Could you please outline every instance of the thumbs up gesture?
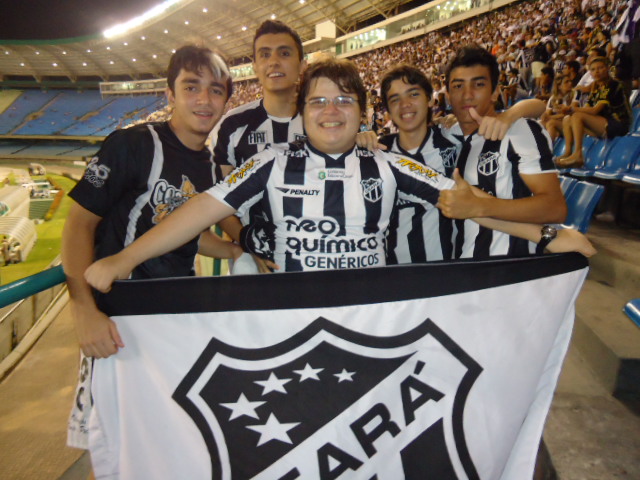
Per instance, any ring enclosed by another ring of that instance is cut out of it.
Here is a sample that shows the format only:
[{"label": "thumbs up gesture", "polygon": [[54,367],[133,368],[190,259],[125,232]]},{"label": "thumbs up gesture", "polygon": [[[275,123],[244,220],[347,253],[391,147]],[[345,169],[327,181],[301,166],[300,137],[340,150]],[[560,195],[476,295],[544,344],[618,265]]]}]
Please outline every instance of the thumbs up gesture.
[{"label": "thumbs up gesture", "polygon": [[446,190],[441,192],[436,207],[439,208],[446,217],[454,219],[464,219],[482,216],[479,208],[481,199],[474,194],[471,186],[460,174],[459,169],[454,169],[453,178],[455,182],[455,188],[451,190]]},{"label": "thumbs up gesture", "polygon": [[479,126],[477,133],[489,140],[501,140],[506,134],[513,121],[510,117],[508,111],[496,116],[483,116],[479,115],[475,108],[470,108],[469,113],[471,117]]}]

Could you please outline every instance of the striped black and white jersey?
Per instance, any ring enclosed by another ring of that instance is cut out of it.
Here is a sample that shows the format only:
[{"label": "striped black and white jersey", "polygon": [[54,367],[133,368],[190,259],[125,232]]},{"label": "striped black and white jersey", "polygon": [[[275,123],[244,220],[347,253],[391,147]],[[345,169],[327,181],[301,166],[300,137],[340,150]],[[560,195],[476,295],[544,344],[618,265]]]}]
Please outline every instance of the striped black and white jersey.
[{"label": "striped black and white jersey", "polygon": [[214,162],[218,165],[230,165],[234,167],[238,167],[247,160],[265,149],[268,145],[293,142],[299,140],[304,136],[301,116],[297,115],[292,118],[277,118],[269,115],[263,105],[263,100],[257,100],[231,110],[223,116],[211,133],[211,146],[214,156]]},{"label": "striped black and white jersey", "polygon": [[321,153],[307,143],[298,143],[285,146],[274,146],[258,154],[229,174],[223,181],[208,191],[212,196],[242,213],[256,203],[260,203],[268,221],[275,225],[275,261],[285,271],[301,271],[382,266],[386,264],[385,237],[391,215],[398,198],[414,202],[436,204],[440,190],[453,188],[454,182],[435,171],[405,156],[382,152],[372,152],[355,147],[344,154],[332,156]]},{"label": "striped black and white jersey", "polygon": [[[458,125],[454,127],[448,132],[461,140],[462,144],[457,165],[465,181],[498,198],[507,199],[524,198],[533,195],[520,176],[556,172],[554,164],[550,137],[544,128],[537,121],[526,119],[519,119],[511,126],[503,140],[487,140],[475,133],[464,139]],[[524,255],[530,253],[529,242],[512,236],[483,227],[470,220],[455,220],[457,231],[455,242],[454,258],[474,258],[479,259],[500,255]]]},{"label": "striped black and white jersey", "polygon": [[[167,122],[135,126],[129,129],[118,130],[107,137],[97,155],[90,160],[83,177],[68,195],[80,205],[102,218],[97,228],[95,236],[95,258],[99,259],[117,253],[154,226],[190,198],[214,185],[217,177],[209,150],[195,151],[189,149],[180,142]],[[153,278],[191,275],[193,271],[194,260],[198,247],[198,238],[164,255],[144,262],[133,271],[131,278]]]},{"label": "striped black and white jersey", "polygon": [[[433,205],[413,202],[399,198],[390,225],[387,239],[388,243],[387,263],[392,264],[417,263],[453,258],[453,221],[447,218]],[[400,147],[398,135],[389,135],[381,138],[380,143],[386,145],[389,151],[407,156],[451,179],[456,165],[459,142],[448,139],[443,135],[439,126],[430,127],[422,143],[415,152],[409,152]]]}]

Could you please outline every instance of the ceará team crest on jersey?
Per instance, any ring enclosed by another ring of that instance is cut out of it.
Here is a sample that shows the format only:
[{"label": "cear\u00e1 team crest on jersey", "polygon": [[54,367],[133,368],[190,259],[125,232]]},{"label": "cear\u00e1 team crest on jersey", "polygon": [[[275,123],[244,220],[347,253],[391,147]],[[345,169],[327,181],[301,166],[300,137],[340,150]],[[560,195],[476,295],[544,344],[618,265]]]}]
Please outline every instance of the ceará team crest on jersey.
[{"label": "cear\u00e1 team crest on jersey", "polygon": [[212,479],[326,479],[347,478],[391,480],[402,478],[425,478],[424,472],[436,472],[439,480],[479,478],[467,448],[463,428],[464,407],[469,391],[483,369],[432,321],[427,319],[410,331],[391,337],[372,336],[349,330],[324,317],[319,317],[303,330],[279,344],[259,349],[249,349],[212,339],[172,396],[191,417],[200,431],[210,454]]}]

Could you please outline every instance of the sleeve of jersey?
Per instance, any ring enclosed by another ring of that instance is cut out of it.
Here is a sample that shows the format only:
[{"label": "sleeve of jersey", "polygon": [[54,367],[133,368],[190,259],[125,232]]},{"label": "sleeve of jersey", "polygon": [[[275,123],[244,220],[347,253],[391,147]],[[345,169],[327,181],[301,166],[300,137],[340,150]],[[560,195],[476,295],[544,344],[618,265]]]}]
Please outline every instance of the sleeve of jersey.
[{"label": "sleeve of jersey", "polygon": [[99,151],[89,162],[82,178],[76,185],[69,194],[77,203],[98,216],[104,217],[121,198],[127,192],[135,187],[137,178],[144,174],[143,170],[148,163],[142,158],[145,154],[153,156],[153,143],[150,135],[144,130],[137,129],[136,131],[118,130],[107,137]]},{"label": "sleeve of jersey", "polygon": [[275,163],[275,159],[273,155],[265,155],[266,151],[261,153],[244,162],[241,166],[232,171],[224,180],[208,190],[207,193],[216,199],[236,210],[238,216],[243,216],[249,208],[260,201],[263,197],[270,175]]},{"label": "sleeve of jersey", "polygon": [[513,124],[509,131],[510,150],[509,155],[511,156],[515,153],[518,164],[518,171],[522,174],[535,174],[557,172],[553,160],[553,154],[550,136],[540,123],[534,120],[524,119]]},{"label": "sleeve of jersey", "polygon": [[232,118],[225,115],[214,128],[211,134],[211,143],[213,154],[213,158],[216,165],[230,165],[235,166],[235,159],[233,156],[233,152],[231,138],[234,130],[232,124]]},{"label": "sleeve of jersey", "polygon": [[454,181],[420,163],[406,157],[398,155],[387,155],[387,161],[395,178],[398,188],[398,197],[417,203],[428,203],[434,205],[437,203],[440,191],[453,189],[455,185]]}]

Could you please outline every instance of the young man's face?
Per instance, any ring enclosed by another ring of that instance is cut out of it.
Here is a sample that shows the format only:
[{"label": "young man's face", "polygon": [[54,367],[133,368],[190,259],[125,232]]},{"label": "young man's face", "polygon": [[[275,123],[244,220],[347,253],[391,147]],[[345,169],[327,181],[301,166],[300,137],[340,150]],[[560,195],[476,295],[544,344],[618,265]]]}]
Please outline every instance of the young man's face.
[{"label": "young man's face", "polygon": [[599,61],[592,61],[589,66],[589,71],[595,82],[596,81],[601,81],[605,80],[608,76],[608,69],[607,65],[603,62]]},{"label": "young man's face", "polygon": [[480,116],[495,115],[494,105],[497,93],[491,87],[490,68],[481,64],[469,67],[457,67],[451,71],[448,86],[448,95],[451,106],[464,134],[469,134],[477,129],[478,125],[469,113],[469,108],[474,108]]},{"label": "young man's face", "polygon": [[167,88],[167,96],[169,103],[173,108],[170,124],[176,134],[183,144],[197,151],[202,148],[207,137],[222,115],[224,110],[228,95],[225,78],[216,78],[208,68],[201,68],[197,73],[181,69],[175,81],[173,92]]},{"label": "young man's face", "polygon": [[418,85],[407,84],[402,78],[391,81],[389,89],[387,93],[387,101],[389,113],[393,122],[401,132],[412,132],[422,128],[426,130],[429,100],[423,88]]},{"label": "young man's face", "polygon": [[[329,154],[345,153],[355,145],[355,137],[359,130],[361,113],[356,94],[344,92],[332,81],[325,77],[319,77],[312,80],[305,101],[303,116],[305,131],[311,144],[320,151]],[[339,96],[355,98],[354,104],[337,106],[332,102],[326,107],[315,105],[310,105],[309,101],[315,98],[325,98],[332,100]]]},{"label": "young man's face", "polygon": [[304,61],[300,60],[296,42],[289,34],[284,33],[262,35],[255,41],[254,61],[253,65],[257,76],[265,91],[270,92],[277,92],[287,90],[294,90],[304,66]]}]

